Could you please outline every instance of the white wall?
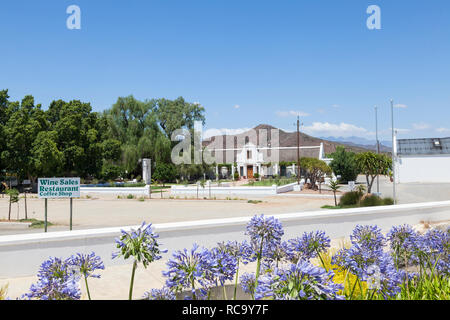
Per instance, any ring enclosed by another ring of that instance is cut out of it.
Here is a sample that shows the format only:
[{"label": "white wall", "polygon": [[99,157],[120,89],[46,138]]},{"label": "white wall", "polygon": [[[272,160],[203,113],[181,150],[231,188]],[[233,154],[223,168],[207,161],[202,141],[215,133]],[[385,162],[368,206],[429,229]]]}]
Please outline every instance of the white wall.
[{"label": "white wall", "polygon": [[131,194],[137,196],[148,196],[150,191],[150,185],[143,187],[81,187],[80,189],[81,195],[94,194],[98,194],[119,195],[126,195]]},{"label": "white wall", "polygon": [[424,155],[422,156],[399,156],[396,165],[397,172],[396,177],[398,183],[409,183],[413,182],[432,183],[450,183],[450,155]]}]

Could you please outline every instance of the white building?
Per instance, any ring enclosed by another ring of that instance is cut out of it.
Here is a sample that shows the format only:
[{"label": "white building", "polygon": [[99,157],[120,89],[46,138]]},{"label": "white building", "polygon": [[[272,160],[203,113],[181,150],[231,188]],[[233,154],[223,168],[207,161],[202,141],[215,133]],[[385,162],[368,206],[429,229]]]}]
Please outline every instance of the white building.
[{"label": "white building", "polygon": [[[264,147],[257,147],[254,143],[248,142],[241,148],[219,149],[215,149],[216,152],[232,152],[236,151],[235,155],[235,164],[231,164],[231,175],[234,175],[234,172],[238,172],[240,177],[249,178],[253,178],[255,174],[262,176],[284,175],[289,176],[296,174],[296,163],[285,167],[281,166],[279,162],[269,162],[264,157],[268,150],[272,152],[278,151],[281,156],[281,160],[285,160],[285,153],[297,153],[297,147],[278,147],[274,150],[276,148]],[[302,157],[306,156],[315,157],[326,162],[328,164],[332,159],[325,158],[324,149],[322,142],[319,146],[308,146],[300,147],[300,156]],[[216,170],[216,174],[220,173],[222,176],[226,176],[227,172],[227,167],[217,165]]]},{"label": "white building", "polygon": [[396,179],[396,183],[409,183],[413,182],[432,183],[450,183],[450,137],[446,138],[435,138],[413,139],[394,139],[394,152]]}]

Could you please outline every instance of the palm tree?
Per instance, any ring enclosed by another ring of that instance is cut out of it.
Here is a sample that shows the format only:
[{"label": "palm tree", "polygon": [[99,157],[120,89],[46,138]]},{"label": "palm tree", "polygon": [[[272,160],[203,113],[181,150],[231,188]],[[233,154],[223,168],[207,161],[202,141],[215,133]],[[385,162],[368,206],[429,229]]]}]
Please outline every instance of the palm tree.
[{"label": "palm tree", "polygon": [[336,191],[337,193],[337,191],[340,187],[337,180],[331,180],[329,184],[330,189],[333,191],[334,196],[335,206],[337,206]]}]

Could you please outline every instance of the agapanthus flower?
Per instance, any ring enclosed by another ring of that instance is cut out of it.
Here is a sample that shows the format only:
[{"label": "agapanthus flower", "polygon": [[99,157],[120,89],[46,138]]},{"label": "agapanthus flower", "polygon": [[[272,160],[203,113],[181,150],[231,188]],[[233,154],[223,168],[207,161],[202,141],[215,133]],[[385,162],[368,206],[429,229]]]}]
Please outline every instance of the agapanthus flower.
[{"label": "agapanthus flower", "polygon": [[429,268],[438,273],[449,275],[450,273],[450,237],[449,233],[436,229],[431,229],[423,236],[423,240],[424,244],[427,248],[428,258],[429,258],[428,265]]},{"label": "agapanthus flower", "polygon": [[240,284],[243,291],[248,294],[253,294],[255,289],[255,285],[256,277],[254,273],[244,273],[240,278]]},{"label": "agapanthus flower", "polygon": [[412,264],[412,258],[415,251],[417,251],[417,242],[420,241],[420,236],[411,226],[407,225],[400,226],[394,226],[387,234],[387,239],[389,242],[390,248],[397,268],[406,266],[408,264]]},{"label": "agapanthus flower", "polygon": [[351,237],[352,246],[347,249],[341,249],[332,259],[332,263],[342,267],[358,277],[360,281],[372,281],[374,276],[373,271],[375,267],[378,271],[376,282],[380,284],[378,289],[385,297],[395,295],[400,290],[399,286],[401,282],[406,276],[404,272],[396,268],[393,258],[390,254],[383,251],[383,247],[385,240],[379,228],[375,226],[357,226],[354,231]]},{"label": "agapanthus flower", "polygon": [[377,226],[371,226],[367,225],[363,226],[361,225],[357,225],[350,236],[351,241],[353,244],[357,243],[362,247],[366,249],[375,251],[376,250],[382,250],[385,243],[385,239],[382,233],[380,228]]},{"label": "agapanthus flower", "polygon": [[199,249],[199,245],[195,244],[191,250],[184,249],[183,251],[178,251],[174,252],[172,258],[167,262],[168,270],[163,272],[163,276],[167,277],[166,286],[175,292],[180,292],[184,289],[191,290],[193,299],[199,299],[206,298],[211,287],[215,286],[215,279],[221,275],[219,269],[217,261],[206,248]]},{"label": "agapanthus flower", "polygon": [[218,247],[219,249],[228,253],[239,261],[245,264],[255,261],[256,257],[252,248],[250,244],[245,240],[241,242],[235,241],[231,241],[218,243]]},{"label": "agapanthus flower", "polygon": [[[250,236],[251,241],[251,245],[264,250],[270,252],[271,248],[280,245],[282,237],[284,233],[281,223],[273,217],[266,217],[263,215],[252,217],[246,228],[246,234]],[[258,252],[262,250],[257,250]]]},{"label": "agapanthus flower", "polygon": [[289,246],[287,242],[282,242],[282,243],[268,247],[263,248],[263,253],[262,266],[263,272],[267,272],[279,267],[280,264],[284,262],[288,258],[289,254]]},{"label": "agapanthus flower", "polygon": [[146,300],[176,300],[176,297],[173,291],[166,287],[164,287],[160,289],[152,289],[148,292],[145,292],[143,298]]},{"label": "agapanthus flower", "polygon": [[78,253],[72,256],[68,260],[69,266],[72,272],[81,274],[84,278],[87,294],[90,301],[91,297],[88,282],[88,278],[91,277],[96,278],[100,278],[100,275],[93,273],[97,270],[104,270],[104,265],[100,257],[96,256],[94,252],[88,254],[84,254]]},{"label": "agapanthus flower", "polygon": [[39,281],[35,284],[32,284],[30,288],[30,292],[23,295],[23,298],[28,299],[53,300],[79,300],[81,296],[81,291],[79,285],[79,276],[70,269],[70,261],[52,257],[42,263],[37,275]]},{"label": "agapanthus flower", "polygon": [[214,248],[210,251],[211,257],[217,264],[216,280],[223,286],[226,280],[233,280],[235,274],[236,274],[238,262],[236,257],[225,250],[222,250],[219,246],[218,248]]},{"label": "agapanthus flower", "polygon": [[89,253],[91,254],[84,254],[78,253],[75,255],[71,256],[68,260],[69,265],[72,270],[78,272],[82,275],[86,277],[100,278],[100,275],[93,273],[97,270],[104,270],[104,265],[100,256],[96,256],[94,252]]},{"label": "agapanthus flower", "polygon": [[133,229],[128,232],[121,230],[121,235],[119,239],[116,239],[116,244],[120,251],[112,254],[113,259],[119,256],[123,256],[124,259],[128,259],[130,256],[134,257],[137,262],[143,263],[144,267],[147,267],[149,263],[161,259],[161,253],[167,252],[167,250],[160,250],[157,239],[159,236],[153,232],[151,223],[147,225],[144,221],[141,226],[136,230]]},{"label": "agapanthus flower", "polygon": [[338,293],[344,287],[333,282],[333,272],[328,272],[324,269],[313,265],[308,261],[300,260],[296,264],[292,264],[286,268],[278,268],[272,273],[265,274],[260,277],[255,293],[255,299],[292,300],[317,300],[344,299]]},{"label": "agapanthus flower", "polygon": [[330,246],[330,238],[322,231],[318,231],[314,232],[306,232],[300,237],[294,239],[290,239],[287,244],[287,255],[289,259],[292,263],[296,263],[300,260],[309,260],[317,257],[321,253],[326,251]]}]

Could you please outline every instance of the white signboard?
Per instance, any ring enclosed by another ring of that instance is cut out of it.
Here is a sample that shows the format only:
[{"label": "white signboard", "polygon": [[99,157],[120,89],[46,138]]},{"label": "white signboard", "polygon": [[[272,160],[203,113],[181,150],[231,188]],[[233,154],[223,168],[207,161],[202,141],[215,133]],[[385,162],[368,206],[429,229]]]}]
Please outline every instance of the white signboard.
[{"label": "white signboard", "polygon": [[76,198],[80,197],[80,178],[79,177],[75,178],[38,178],[38,198]]},{"label": "white signboard", "polygon": [[355,181],[348,181],[348,186],[351,191],[354,191],[355,189]]}]

